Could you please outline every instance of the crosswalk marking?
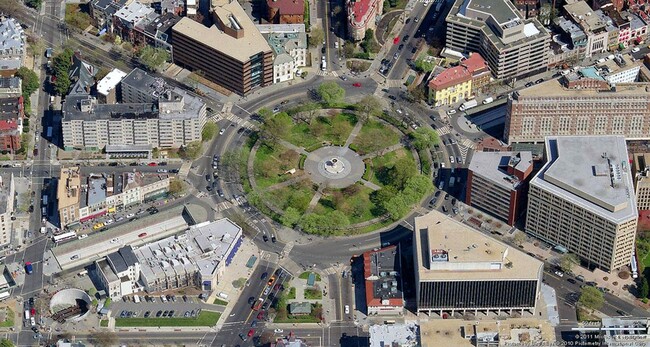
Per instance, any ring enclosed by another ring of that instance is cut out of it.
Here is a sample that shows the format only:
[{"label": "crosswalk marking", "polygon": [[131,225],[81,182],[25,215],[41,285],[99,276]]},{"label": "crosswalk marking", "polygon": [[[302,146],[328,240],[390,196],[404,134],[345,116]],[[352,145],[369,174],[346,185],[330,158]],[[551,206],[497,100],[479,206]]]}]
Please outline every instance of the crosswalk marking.
[{"label": "crosswalk marking", "polygon": [[436,129],[440,137],[441,136],[451,133],[451,129],[450,126],[446,126],[448,125]]},{"label": "crosswalk marking", "polygon": [[468,148],[472,148],[473,149],[475,148],[475,144],[470,139],[465,138],[462,142],[462,145]]}]

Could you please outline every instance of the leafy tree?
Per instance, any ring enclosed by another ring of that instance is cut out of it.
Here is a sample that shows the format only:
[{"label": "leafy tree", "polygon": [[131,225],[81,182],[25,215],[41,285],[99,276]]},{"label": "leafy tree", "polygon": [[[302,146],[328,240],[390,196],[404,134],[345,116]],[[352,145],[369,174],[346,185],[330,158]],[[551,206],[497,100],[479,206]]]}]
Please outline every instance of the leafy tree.
[{"label": "leafy tree", "polygon": [[244,278],[238,278],[232,282],[233,287],[238,288],[240,288],[244,286],[246,282],[246,279]]},{"label": "leafy tree", "polygon": [[258,114],[262,119],[265,122],[270,119],[274,116],[273,112],[269,109],[265,107],[258,110]]},{"label": "leafy tree", "polygon": [[286,113],[282,112],[274,116],[264,123],[261,128],[261,138],[265,145],[272,148],[277,144],[277,140],[285,136],[286,136],[288,129],[290,129],[292,125],[292,120]]},{"label": "leafy tree", "polygon": [[526,237],[525,233],[521,232],[517,232],[515,235],[513,240],[516,245],[521,245],[525,242],[526,238]]},{"label": "leafy tree", "polygon": [[96,295],[97,291],[94,287],[92,287],[88,289],[87,292],[89,296],[94,297]]},{"label": "leafy tree", "polygon": [[[65,15],[65,23],[70,26],[75,27],[81,30],[85,30],[89,26],[91,25],[91,19],[89,14],[82,11],[78,4],[66,4]],[[40,0],[32,0],[35,1],[42,1]]]},{"label": "leafy tree", "polygon": [[281,223],[284,225],[288,227],[293,227],[300,220],[301,216],[301,214],[296,208],[292,207],[287,207],[280,219]]},{"label": "leafy tree", "polygon": [[173,179],[170,181],[169,192],[171,195],[178,196],[182,194],[185,190],[186,189],[185,185],[181,180],[177,179]]},{"label": "leafy tree", "polygon": [[33,56],[41,56],[44,52],[45,47],[43,41],[37,35],[33,34],[28,34],[27,38],[28,48]]},{"label": "leafy tree", "polygon": [[114,332],[106,331],[99,331],[92,334],[91,339],[92,340],[94,344],[104,347],[112,346],[116,345],[118,341],[118,337],[117,336]]},{"label": "leafy tree", "polygon": [[30,7],[38,10],[40,9],[42,4],[42,0],[26,0],[25,3],[26,5]]},{"label": "leafy tree", "polygon": [[564,272],[570,273],[575,265],[579,264],[579,260],[577,256],[575,254],[571,253],[566,253],[568,254],[563,255],[561,259],[560,260],[560,266]]},{"label": "leafy tree", "polygon": [[57,94],[61,95],[65,95],[68,91],[70,87],[71,83],[68,75],[70,69],[72,65],[72,59],[74,52],[70,48],[66,48],[64,51],[55,56],[52,64],[56,80],[54,84],[54,89]]},{"label": "leafy tree", "polygon": [[641,280],[640,297],[643,298],[647,298],[650,293],[650,286],[649,286],[647,278],[644,275]]},{"label": "leafy tree", "polygon": [[436,64],[432,61],[428,61],[424,59],[417,59],[415,62],[415,69],[420,72],[428,72],[432,71]]},{"label": "leafy tree", "polygon": [[343,49],[344,55],[347,57],[351,57],[353,56],[356,49],[356,45],[352,42],[346,41],[343,47]]},{"label": "leafy tree", "polygon": [[341,87],[337,83],[333,81],[328,81],[330,82],[325,82],[320,85],[318,89],[318,92],[322,100],[327,104],[331,106],[340,103],[344,101],[345,97],[345,90]]},{"label": "leafy tree", "polygon": [[374,53],[378,52],[379,48],[377,43],[375,40],[374,35],[374,31],[371,29],[367,29],[363,40],[361,44],[361,46],[366,53]]},{"label": "leafy tree", "polygon": [[397,188],[398,189],[402,189],[406,184],[409,179],[415,175],[416,169],[414,162],[407,157],[404,157],[397,160],[392,168],[388,169],[387,176],[387,183]]},{"label": "leafy tree", "polygon": [[202,141],[208,141],[212,139],[213,139],[216,134],[218,129],[217,125],[213,122],[211,121],[207,121],[202,131]]},{"label": "leafy tree", "polygon": [[54,85],[54,89],[57,94],[62,95],[66,95],[71,86],[71,82],[68,75],[66,74],[62,74],[59,76],[57,76]]},{"label": "leafy tree", "polygon": [[397,194],[399,195],[394,196],[388,200],[383,202],[382,207],[392,220],[397,220],[406,214],[409,210],[410,206],[402,194]]},{"label": "leafy tree", "polygon": [[579,300],[579,303],[593,310],[597,310],[601,308],[604,303],[604,297],[602,292],[595,287],[590,286],[586,286],[582,288]]},{"label": "leafy tree", "polygon": [[29,98],[32,94],[35,91],[39,88],[40,84],[38,77],[34,71],[29,69],[25,67],[20,67],[16,73],[16,76],[22,79],[22,94],[25,99]]},{"label": "leafy tree", "polygon": [[140,49],[138,53],[138,57],[141,63],[150,71],[158,71],[162,64],[169,60],[170,56],[166,50],[162,48],[155,48],[147,45]]},{"label": "leafy tree", "polygon": [[323,30],[319,28],[313,28],[310,33],[308,42],[310,47],[315,47],[320,44],[321,44],[324,39],[325,35]]},{"label": "leafy tree", "polygon": [[421,127],[409,134],[410,140],[411,138],[411,143],[416,150],[421,150],[432,147],[440,142],[438,134],[432,129]]},{"label": "leafy tree", "polygon": [[367,95],[358,102],[356,106],[357,110],[360,111],[360,121],[363,123],[367,122],[370,117],[379,114],[382,110],[382,106],[379,100],[373,95]]},{"label": "leafy tree", "polygon": [[310,123],[312,119],[316,116],[318,110],[321,108],[320,105],[314,102],[309,102],[305,104],[304,104],[299,107],[298,114],[298,119],[299,119],[307,123]]},{"label": "leafy tree", "polygon": [[14,345],[12,341],[8,339],[4,338],[0,340],[0,347],[14,347]]}]

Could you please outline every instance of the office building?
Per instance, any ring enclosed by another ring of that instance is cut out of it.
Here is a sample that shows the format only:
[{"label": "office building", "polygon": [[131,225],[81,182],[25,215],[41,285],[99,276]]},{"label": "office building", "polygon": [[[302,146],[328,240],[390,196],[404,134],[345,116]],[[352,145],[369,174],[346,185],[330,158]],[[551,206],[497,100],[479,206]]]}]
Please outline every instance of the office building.
[{"label": "office building", "polygon": [[629,264],[633,252],[638,213],[634,196],[632,176],[624,136],[567,136],[547,137],[545,144],[546,165],[531,179],[529,191],[525,232],[555,246],[560,246],[577,255],[590,266],[595,266],[611,272]]},{"label": "office building", "polygon": [[79,215],[81,187],[81,177],[79,167],[64,167],[62,166],[60,170],[60,176],[57,186],[57,205],[59,218],[61,227],[68,227],[73,224],[78,223],[79,219]]},{"label": "office building", "polygon": [[401,267],[400,256],[397,246],[391,246],[376,250],[368,251],[363,254],[366,302],[368,315],[402,315],[404,310],[403,287],[401,273]]},{"label": "office building", "polygon": [[534,346],[557,345],[554,328],[548,320],[532,318],[507,318],[496,320],[484,319],[471,321],[459,319],[431,320],[424,322],[420,322],[420,337],[421,343],[417,346],[426,347],[448,346],[461,347],[491,347],[522,346],[529,345]]},{"label": "office building", "polygon": [[182,18],[172,29],[174,57],[174,63],[183,67],[201,72],[204,77],[229,91],[245,96],[250,94],[255,89],[271,85],[273,81],[273,53],[267,42],[237,1],[221,0],[212,0],[210,12],[216,24],[211,27],[207,27],[188,18]]},{"label": "office building", "polygon": [[417,311],[441,315],[444,319],[456,313],[474,312],[474,314],[483,313],[510,314],[515,313],[536,315],[536,305],[539,294],[543,269],[542,262],[517,250],[445,215],[435,210],[415,219],[414,238],[415,275]]},{"label": "office building", "polygon": [[113,104],[117,103],[118,87],[123,78],[128,74],[116,68],[115,68],[98,82],[96,88],[97,88],[98,102],[105,104]]},{"label": "office building", "polygon": [[305,0],[266,0],[267,12],[267,19],[270,23],[281,24],[300,24],[304,22],[305,4]]},{"label": "office building", "polygon": [[633,153],[633,163],[632,161],[634,180],[636,201],[638,210],[641,211],[650,210],[650,153]]},{"label": "office building", "polygon": [[14,153],[21,149],[21,136],[23,132],[24,106],[22,95],[15,97],[0,98],[0,151]]},{"label": "office building", "polygon": [[532,152],[526,151],[520,152],[474,152],[468,168],[467,188],[465,202],[469,205],[479,209],[496,217],[510,225],[514,225],[526,206],[525,199],[529,177],[533,168]]},{"label": "office building", "polygon": [[140,247],[136,251],[136,256],[141,266],[140,281],[147,293],[192,286],[209,291],[220,282],[225,271],[242,243],[242,229],[228,219],[224,218],[213,222],[206,222],[191,226],[184,234],[169,237],[153,243]]},{"label": "office building", "polygon": [[429,103],[434,104],[436,107],[446,105],[450,105],[475,96],[479,90],[490,82],[491,78],[491,73],[487,64],[480,54],[476,53],[471,53],[467,59],[461,59],[459,66],[447,68],[436,74],[432,74],[432,79],[428,82],[429,92]]},{"label": "office building", "polygon": [[108,254],[105,258],[95,262],[95,266],[93,276],[96,276],[101,287],[112,300],[117,300],[124,296],[132,294],[136,291],[137,285],[140,275],[140,264],[131,246],[123,246],[115,252]]},{"label": "office building", "polygon": [[26,54],[26,36],[24,31],[19,22],[14,18],[8,18],[3,15],[0,18],[0,36],[2,39],[0,46],[0,74],[4,77],[11,77],[18,69],[24,65]]},{"label": "office building", "polygon": [[631,83],[637,81],[641,65],[641,62],[633,61],[630,55],[616,54],[614,59],[609,59],[602,63],[597,64],[598,74],[603,78],[611,85],[615,85],[619,83]]},{"label": "office building", "polygon": [[533,75],[547,70],[550,34],[536,19],[523,19],[515,6],[508,0],[456,0],[446,18],[447,27],[446,34],[446,47],[454,51],[464,53],[479,52],[486,60],[492,72],[497,79],[507,79]]},{"label": "office building", "polygon": [[351,39],[356,41],[363,40],[368,29],[376,30],[377,17],[381,16],[383,11],[383,1],[379,0],[346,0],[346,6],[348,33]]},{"label": "office building", "polygon": [[370,341],[370,347],[398,346],[401,347],[414,347],[421,346],[420,339],[420,332],[418,324],[413,321],[409,321],[402,324],[377,324],[371,325],[369,329]]},{"label": "office building", "polygon": [[545,136],[556,135],[620,135],[630,139],[646,139],[650,133],[650,95],[650,83],[619,83],[614,86],[606,86],[607,82],[596,76],[593,68],[583,69],[579,79],[574,80],[570,78],[554,79],[512,93],[508,100],[504,133],[504,139],[510,144],[520,142],[543,142]]},{"label": "office building", "polygon": [[15,207],[15,185],[13,173],[1,173],[0,176],[0,246],[8,245],[11,241],[13,228],[13,224],[12,217],[14,219]]}]

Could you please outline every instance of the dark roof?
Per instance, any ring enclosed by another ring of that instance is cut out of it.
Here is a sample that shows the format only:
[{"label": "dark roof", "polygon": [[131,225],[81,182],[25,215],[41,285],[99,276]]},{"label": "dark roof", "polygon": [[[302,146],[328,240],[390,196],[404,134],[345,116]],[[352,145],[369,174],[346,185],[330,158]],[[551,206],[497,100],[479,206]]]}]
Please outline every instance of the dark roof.
[{"label": "dark roof", "polygon": [[19,117],[20,111],[21,97],[12,97],[8,98],[0,98],[0,119],[5,120],[14,119]]},{"label": "dark roof", "polygon": [[363,254],[364,264],[364,276],[366,280],[366,300],[368,306],[378,306],[386,304],[390,306],[399,306],[403,305],[402,285],[400,275],[400,262],[397,246],[390,246],[376,251],[368,251]]},{"label": "dark roof", "polygon": [[20,78],[16,77],[1,77],[0,80],[0,88],[18,88],[20,84]]},{"label": "dark roof", "polygon": [[73,57],[73,63],[70,69],[69,74],[70,81],[73,82],[70,94],[89,94],[91,85],[92,87],[95,83],[94,77],[96,74],[96,68],[92,65],[82,60],[79,54],[75,54]]},{"label": "dark roof", "polygon": [[[97,104],[95,100],[88,95],[81,95],[71,94],[64,100],[63,107],[63,121],[76,120],[94,121],[100,119],[146,119],[159,117],[157,107],[154,103],[134,103],[112,104]],[[81,110],[82,105],[91,105],[92,112],[85,112]]]},{"label": "dark roof", "polygon": [[124,246],[116,252],[111,253],[107,255],[107,259],[116,273],[119,273],[127,270],[129,266],[134,266],[138,261],[135,255],[131,246]]},{"label": "dark roof", "polygon": [[169,32],[171,28],[182,18],[172,13],[168,12],[160,16],[147,24],[144,29],[145,33],[150,36],[158,38],[163,41],[167,42],[169,38]]},{"label": "dark roof", "polygon": [[152,101],[158,99],[158,96],[162,95],[165,90],[169,89],[163,79],[154,77],[148,74],[144,71],[138,68],[135,68],[124,77],[121,82],[122,85],[127,85],[139,90],[145,91],[152,96]]}]

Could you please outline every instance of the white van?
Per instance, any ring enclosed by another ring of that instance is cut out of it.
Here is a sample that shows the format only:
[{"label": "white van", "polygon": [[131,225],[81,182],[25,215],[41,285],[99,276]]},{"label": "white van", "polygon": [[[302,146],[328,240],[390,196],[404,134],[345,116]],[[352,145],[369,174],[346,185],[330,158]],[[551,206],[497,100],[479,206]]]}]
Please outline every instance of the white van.
[{"label": "white van", "polygon": [[349,314],[350,313],[350,309],[349,305],[345,305],[345,314]]},{"label": "white van", "polygon": [[321,69],[322,71],[326,71],[327,67],[327,64],[324,58],[324,56],[321,63]]}]

